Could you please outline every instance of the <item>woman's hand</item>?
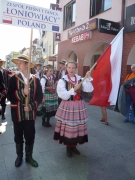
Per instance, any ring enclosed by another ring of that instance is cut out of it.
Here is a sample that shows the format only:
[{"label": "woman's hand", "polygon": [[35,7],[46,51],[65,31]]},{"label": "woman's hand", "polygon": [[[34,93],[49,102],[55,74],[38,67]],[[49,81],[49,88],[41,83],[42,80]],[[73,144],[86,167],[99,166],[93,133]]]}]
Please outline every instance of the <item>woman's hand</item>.
[{"label": "woman's hand", "polygon": [[42,103],[46,102],[45,101],[45,97],[43,95]]},{"label": "woman's hand", "polygon": [[74,91],[76,91],[81,87],[81,83],[77,84],[74,88]]},{"label": "woman's hand", "polygon": [[87,78],[89,78],[91,74],[91,73],[92,72],[88,71],[85,76]]},{"label": "woman's hand", "polygon": [[56,81],[54,85],[56,86],[54,87],[57,87],[58,81]]}]

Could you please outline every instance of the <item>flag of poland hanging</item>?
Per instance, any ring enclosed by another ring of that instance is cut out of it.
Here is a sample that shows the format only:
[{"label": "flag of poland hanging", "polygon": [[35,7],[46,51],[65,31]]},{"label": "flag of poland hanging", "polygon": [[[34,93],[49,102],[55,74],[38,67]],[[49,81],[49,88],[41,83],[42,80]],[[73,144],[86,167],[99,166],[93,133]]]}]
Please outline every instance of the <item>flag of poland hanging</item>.
[{"label": "flag of poland hanging", "polygon": [[101,106],[106,107],[110,105],[115,105],[117,100],[118,91],[120,82],[121,70],[122,57],[123,45],[123,32],[124,28],[121,29],[121,30],[110,44],[103,54],[100,57],[97,62],[97,65],[95,69],[92,74],[93,81],[92,83],[94,87],[93,96],[89,103],[91,105]]}]

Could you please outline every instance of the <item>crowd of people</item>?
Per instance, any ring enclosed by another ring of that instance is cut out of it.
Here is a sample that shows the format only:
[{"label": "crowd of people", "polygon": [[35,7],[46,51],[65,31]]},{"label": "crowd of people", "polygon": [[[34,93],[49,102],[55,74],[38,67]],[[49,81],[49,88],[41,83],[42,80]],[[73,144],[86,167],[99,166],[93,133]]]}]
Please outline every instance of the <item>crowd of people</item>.
[{"label": "crowd of people", "polygon": [[[17,65],[18,71],[14,72],[9,71],[3,68],[4,60],[0,60],[0,102],[2,107],[1,112],[2,120],[5,120],[6,98],[10,101],[11,117],[13,122],[14,134],[14,139],[16,146],[16,151],[17,157],[15,161],[15,166],[18,167],[21,165],[23,156],[23,144],[25,139],[25,155],[26,162],[30,163],[34,167],[38,167],[38,163],[32,158],[34,144],[35,134],[35,123],[36,115],[40,115],[42,122],[42,126],[46,128],[51,127],[51,117],[55,117],[57,120],[55,128],[54,133],[53,139],[59,141],[60,144],[64,144],[66,147],[66,154],[68,157],[72,157],[72,152],[79,155],[80,153],[76,146],[79,144],[83,144],[88,141],[88,137],[87,126],[88,115],[86,109],[85,103],[82,96],[82,91],[89,93],[93,91],[91,72],[89,70],[86,74],[84,79],[76,73],[77,65],[75,61],[71,60],[67,61],[63,60],[59,62],[59,71],[54,72],[53,66],[49,64],[43,67],[40,63],[34,64],[30,63],[31,72],[29,76],[28,71],[28,64],[30,60],[28,56],[20,54],[17,59],[12,59],[12,62]],[[130,121],[134,122],[135,118],[134,109],[135,102],[134,102],[130,92],[128,91],[130,84],[128,84],[125,89],[126,89],[127,101],[127,113],[124,122]],[[135,86],[135,64],[131,66],[132,73],[126,77],[125,82],[132,79],[133,81],[133,86]],[[101,107],[102,117],[101,121],[106,125],[108,125],[106,107]]]}]

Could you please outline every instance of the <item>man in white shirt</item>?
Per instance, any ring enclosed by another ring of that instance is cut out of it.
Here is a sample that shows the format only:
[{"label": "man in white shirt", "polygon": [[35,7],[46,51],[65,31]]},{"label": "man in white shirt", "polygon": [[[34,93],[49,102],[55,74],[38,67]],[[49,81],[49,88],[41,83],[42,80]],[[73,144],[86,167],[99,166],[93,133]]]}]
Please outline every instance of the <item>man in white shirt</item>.
[{"label": "man in white shirt", "polygon": [[63,77],[66,73],[66,68],[65,63],[66,65],[66,60],[63,59],[63,60],[59,62],[59,69],[61,70],[57,71],[55,81],[56,83],[59,79],[63,78]]},{"label": "man in white shirt", "polygon": [[[60,61],[59,64],[59,69],[61,70],[57,71],[55,79],[55,85],[57,85],[57,84],[59,80],[59,79],[63,78],[64,74],[65,76],[67,72],[66,71],[66,59],[65,61],[64,59]],[[58,104],[60,104],[61,100],[62,99],[58,98]]]},{"label": "man in white shirt", "polygon": [[35,74],[38,79],[42,78],[40,77],[40,73],[42,70],[41,69],[42,65],[40,63],[36,63],[36,74]]}]

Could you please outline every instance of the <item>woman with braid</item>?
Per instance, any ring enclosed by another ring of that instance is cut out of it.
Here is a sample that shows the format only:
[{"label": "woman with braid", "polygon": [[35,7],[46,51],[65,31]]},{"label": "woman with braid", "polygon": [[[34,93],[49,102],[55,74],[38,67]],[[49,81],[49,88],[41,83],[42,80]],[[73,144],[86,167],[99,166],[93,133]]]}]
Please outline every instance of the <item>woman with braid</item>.
[{"label": "woman with braid", "polygon": [[54,140],[59,140],[59,143],[62,144],[66,145],[67,149],[66,148],[66,153],[68,157],[72,157],[72,152],[79,155],[81,153],[76,149],[77,144],[82,144],[86,142],[88,142],[88,138],[87,127],[86,123],[88,119],[88,116],[86,110],[85,103],[83,99],[81,94],[82,90],[85,92],[90,92],[94,89],[91,83],[92,79],[90,76],[90,72],[89,70],[86,74],[86,79],[82,82],[82,86],[80,83],[82,80],[81,76],[75,74],[76,68],[77,67],[76,62],[71,60],[72,61],[68,61],[66,65],[68,74],[66,74],[63,78],[58,81],[57,87],[57,91],[58,95],[62,100],[60,104],[55,117],[56,117],[57,121],[55,129],[54,138]]},{"label": "woman with braid", "polygon": [[54,78],[55,78],[53,74],[53,70],[52,66],[48,65],[44,71],[44,73],[42,77],[40,83],[41,81],[42,90],[44,97],[43,102],[43,106],[41,110],[42,116],[42,126],[47,127],[51,127],[50,120],[51,117],[55,116],[57,108],[58,108],[58,98],[55,87],[54,82]]}]

